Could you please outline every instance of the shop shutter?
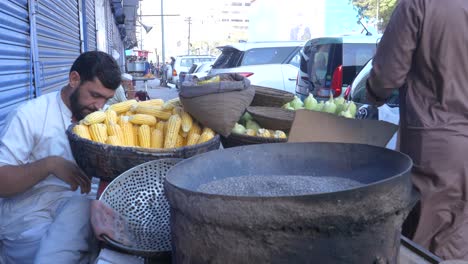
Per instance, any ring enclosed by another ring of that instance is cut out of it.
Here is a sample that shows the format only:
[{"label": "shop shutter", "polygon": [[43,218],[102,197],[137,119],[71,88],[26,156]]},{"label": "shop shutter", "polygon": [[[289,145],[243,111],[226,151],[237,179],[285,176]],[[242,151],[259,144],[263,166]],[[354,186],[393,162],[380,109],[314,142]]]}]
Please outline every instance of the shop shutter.
[{"label": "shop shutter", "polygon": [[86,1],[85,5],[86,11],[86,21],[87,25],[86,27],[87,31],[86,50],[89,51],[95,50],[97,49],[96,40],[96,30],[95,9],[95,0],[84,0]]},{"label": "shop shutter", "polygon": [[37,34],[38,50],[40,73],[40,82],[38,86],[39,93],[46,93],[58,90],[68,83],[68,77],[70,68],[75,60],[80,54],[80,32],[79,7],[78,0],[41,0],[36,2],[38,3],[36,16]]},{"label": "shop shutter", "polygon": [[34,89],[32,83],[31,51],[30,46],[30,25],[28,11],[28,0],[2,0],[0,3],[0,131],[4,128],[7,114],[24,102],[34,97]]}]

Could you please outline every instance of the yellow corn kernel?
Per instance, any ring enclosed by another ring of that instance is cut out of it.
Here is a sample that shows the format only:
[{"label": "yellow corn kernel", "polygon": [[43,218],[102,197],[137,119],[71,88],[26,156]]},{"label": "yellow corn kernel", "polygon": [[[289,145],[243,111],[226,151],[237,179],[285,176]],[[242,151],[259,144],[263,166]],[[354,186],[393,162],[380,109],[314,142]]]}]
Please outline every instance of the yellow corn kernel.
[{"label": "yellow corn kernel", "polygon": [[149,99],[151,100],[142,101],[138,102],[138,105],[155,106],[162,106],[164,104],[164,100],[162,99]]},{"label": "yellow corn kernel", "polygon": [[156,129],[152,131],[151,138],[151,148],[163,148],[164,144],[164,140],[163,133],[160,129]]},{"label": "yellow corn kernel", "polygon": [[104,123],[108,126],[112,123],[117,123],[117,113],[115,111],[108,109],[105,111],[106,117]]},{"label": "yellow corn kernel", "polygon": [[167,130],[165,133],[164,148],[174,148],[176,145],[177,139],[181,125],[181,119],[179,115],[172,115],[169,119],[167,123]]},{"label": "yellow corn kernel", "polygon": [[108,136],[106,143],[107,144],[115,146],[119,146],[122,145],[121,142],[117,136]]},{"label": "yellow corn kernel", "polygon": [[157,122],[157,119],[153,116],[145,114],[136,114],[129,117],[129,121],[134,124],[141,125],[155,126]]},{"label": "yellow corn kernel", "polygon": [[253,129],[246,129],[246,130],[245,134],[249,136],[257,136],[257,132]]},{"label": "yellow corn kernel", "polygon": [[84,138],[90,140],[91,140],[91,138],[88,126],[80,124],[78,124],[73,127],[73,132],[82,138]]},{"label": "yellow corn kernel", "polygon": [[115,136],[118,138],[119,142],[124,142],[123,132],[120,126],[121,125],[119,125],[115,123],[109,123],[111,124],[107,125],[107,132],[108,136]]},{"label": "yellow corn kernel", "polygon": [[129,100],[118,103],[111,105],[110,105],[108,109],[110,109],[114,111],[118,114],[124,113],[129,111],[132,105],[137,103],[137,101],[133,99],[131,100]]},{"label": "yellow corn kernel", "polygon": [[271,136],[269,131],[267,129],[261,128],[259,130],[258,128],[257,135],[257,136],[261,137],[268,138]]},{"label": "yellow corn kernel", "polygon": [[82,121],[83,124],[86,125],[90,125],[104,122],[106,118],[106,115],[104,111],[96,111],[87,115]]},{"label": "yellow corn kernel", "polygon": [[215,133],[211,128],[205,127],[204,127],[201,134],[206,133],[204,132],[211,133],[214,137]]},{"label": "yellow corn kernel", "polygon": [[271,138],[274,138],[275,131],[270,129],[268,129],[268,131],[270,135]]},{"label": "yellow corn kernel", "polygon": [[139,114],[145,114],[150,115],[163,120],[167,120],[170,116],[171,114],[163,110],[161,106],[141,105],[137,105],[139,104],[132,106],[132,111]]},{"label": "yellow corn kernel", "polygon": [[141,125],[138,130],[138,134],[139,146],[143,147],[144,148],[150,148],[151,146],[150,135],[151,137],[151,130],[149,126],[147,125]]},{"label": "yellow corn kernel", "polygon": [[91,138],[94,141],[102,143],[106,143],[107,139],[107,129],[105,125],[101,123],[97,123],[89,126],[89,127]]},{"label": "yellow corn kernel", "polygon": [[190,114],[184,111],[183,110],[181,114],[182,126],[182,131],[187,132],[189,132],[193,124],[193,119],[190,115]]},{"label": "yellow corn kernel", "polygon": [[214,137],[214,134],[213,134],[208,131],[206,131],[202,133],[199,138],[197,142],[197,144],[200,144],[208,141]]},{"label": "yellow corn kernel", "polygon": [[198,141],[200,137],[200,134],[194,133],[192,134],[190,134],[187,139],[187,144],[185,145],[189,146],[197,144]]},{"label": "yellow corn kernel", "polygon": [[124,140],[123,143],[126,146],[135,146],[134,141],[134,131],[133,126],[130,122],[126,121],[123,121],[121,125]]},{"label": "yellow corn kernel", "polygon": [[137,125],[133,125],[133,142],[134,146],[138,146],[140,145],[139,138],[139,127],[141,126]]}]

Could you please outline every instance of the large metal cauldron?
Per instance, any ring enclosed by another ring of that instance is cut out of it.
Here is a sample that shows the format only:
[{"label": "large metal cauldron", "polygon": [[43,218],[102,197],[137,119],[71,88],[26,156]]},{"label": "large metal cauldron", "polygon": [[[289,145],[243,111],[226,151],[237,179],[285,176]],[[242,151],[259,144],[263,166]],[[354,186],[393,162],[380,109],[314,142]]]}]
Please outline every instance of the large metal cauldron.
[{"label": "large metal cauldron", "polygon": [[[321,264],[338,263],[397,263],[401,226],[416,198],[410,179],[411,160],[406,155],[386,149],[367,145],[332,143],[279,143],[246,146],[205,153],[179,163],[168,172],[165,184],[166,192],[171,208],[172,249],[174,263],[317,263]],[[257,175],[303,175],[311,177],[340,177],[358,181],[364,185],[340,191],[292,196],[266,197],[221,195],[199,192],[200,186],[227,178],[245,176],[253,177]]]}]

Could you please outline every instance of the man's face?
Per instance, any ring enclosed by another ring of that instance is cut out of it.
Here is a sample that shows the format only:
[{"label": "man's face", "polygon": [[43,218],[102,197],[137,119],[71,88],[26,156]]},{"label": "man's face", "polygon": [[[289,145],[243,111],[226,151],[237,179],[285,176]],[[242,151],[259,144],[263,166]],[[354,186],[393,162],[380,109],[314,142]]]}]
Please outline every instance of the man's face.
[{"label": "man's face", "polygon": [[88,81],[81,84],[79,86],[70,96],[70,101],[71,109],[73,116],[76,120],[80,120],[84,118],[87,114],[98,110],[102,108],[108,99],[113,98],[115,91],[107,88],[102,85],[98,78],[95,78],[94,81]]}]

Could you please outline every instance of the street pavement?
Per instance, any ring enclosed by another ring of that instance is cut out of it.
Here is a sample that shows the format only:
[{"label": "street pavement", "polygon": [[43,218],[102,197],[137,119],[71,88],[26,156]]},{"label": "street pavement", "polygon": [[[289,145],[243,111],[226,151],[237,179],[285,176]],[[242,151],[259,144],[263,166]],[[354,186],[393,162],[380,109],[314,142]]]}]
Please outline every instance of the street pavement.
[{"label": "street pavement", "polygon": [[[157,99],[159,98],[164,100],[164,101],[178,97],[178,93],[177,90],[174,85],[170,84],[168,85],[171,87],[161,87],[160,84],[159,79],[153,79],[155,80],[151,80],[147,81],[147,90],[148,94],[151,99]],[[136,89],[137,91],[142,90],[144,90],[144,82],[142,81],[136,81]]]}]

